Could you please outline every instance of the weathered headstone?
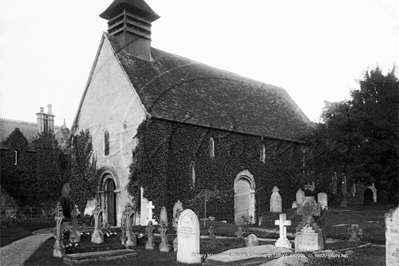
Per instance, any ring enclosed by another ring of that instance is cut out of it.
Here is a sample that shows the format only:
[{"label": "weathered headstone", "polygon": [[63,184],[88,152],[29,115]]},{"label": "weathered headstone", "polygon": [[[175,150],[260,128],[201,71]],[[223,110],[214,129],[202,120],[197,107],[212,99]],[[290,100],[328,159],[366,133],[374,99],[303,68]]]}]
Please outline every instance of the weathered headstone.
[{"label": "weathered headstone", "polygon": [[250,234],[246,239],[246,247],[260,246],[259,245],[259,241],[255,234]]},{"label": "weathered headstone", "polygon": [[53,257],[55,257],[62,258],[65,254],[65,247],[63,242],[63,238],[62,221],[64,217],[63,212],[62,206],[60,202],[58,202],[56,207],[55,212],[56,230],[57,228],[56,237],[56,241],[54,245],[53,252]]},{"label": "weathered headstone", "polygon": [[278,212],[276,213],[282,212],[282,200],[280,195],[278,191],[280,190],[275,186],[272,191],[272,194],[270,200],[270,212]]},{"label": "weathered headstone", "polygon": [[371,190],[373,194],[373,201],[374,203],[377,202],[377,188],[376,190],[375,185],[373,182],[372,185],[368,187],[370,190],[371,188]]},{"label": "weathered headstone", "polygon": [[159,246],[160,253],[161,252],[169,252],[170,250],[170,246],[169,246],[167,237],[166,233],[167,229],[163,223],[161,223],[159,228],[158,229],[161,235],[161,242]]},{"label": "weathered headstone", "polygon": [[386,191],[384,190],[380,190],[379,192],[378,190],[377,197],[378,203],[384,206],[388,205],[388,195]]},{"label": "weathered headstone", "polygon": [[279,238],[275,244],[275,246],[279,247],[292,248],[292,246],[290,242],[287,237],[287,235],[286,226],[290,226],[291,225],[291,221],[290,220],[286,220],[286,214],[280,214],[279,216],[279,220],[275,220],[275,225],[279,225],[279,234],[280,232]]},{"label": "weathered headstone", "polygon": [[73,211],[71,212],[72,222],[72,228],[69,237],[69,241],[72,243],[79,243],[81,240],[81,233],[82,232],[78,231],[78,222],[77,217],[80,213],[80,212],[77,205],[75,203]]},{"label": "weathered headstone", "polygon": [[165,226],[168,226],[168,224],[167,211],[165,207],[162,207],[160,215],[160,223],[164,223]]},{"label": "weathered headstone", "polygon": [[361,238],[357,237],[362,235],[362,229],[360,229],[358,224],[351,224],[351,227],[347,230],[351,235],[350,239],[348,240],[351,241],[360,241],[360,239]]},{"label": "weathered headstone", "polygon": [[305,194],[303,190],[300,187],[296,193],[296,202],[297,206],[302,205],[303,203],[304,197],[305,199]]},{"label": "weathered headstone", "polygon": [[216,238],[214,232],[213,226],[209,226],[208,233],[209,239],[215,239]]},{"label": "weathered headstone", "polygon": [[201,257],[199,256],[200,248],[200,240],[199,221],[197,216],[191,209],[185,209],[180,215],[178,222],[178,230],[177,228],[178,236],[178,242],[177,261],[183,263],[192,264],[197,263],[201,263]]},{"label": "weathered headstone", "polygon": [[126,228],[127,240],[125,244],[125,247],[130,248],[128,247],[133,247],[137,245],[137,239],[134,233],[133,234],[132,224],[134,211],[132,205],[129,203],[127,203],[125,211],[127,224],[126,223]]},{"label": "weathered headstone", "polygon": [[235,235],[238,237],[236,238],[243,238],[243,233],[244,233],[242,229],[242,227],[238,227],[236,233],[235,231]]},{"label": "weathered headstone", "polygon": [[157,223],[153,218],[153,210],[155,206],[152,203],[152,201],[149,201],[147,205],[148,212],[147,223],[147,225],[150,220],[155,226]]},{"label": "weathered headstone", "polygon": [[328,198],[327,193],[321,192],[317,194],[317,198],[318,198],[317,200],[321,205],[322,208],[328,209]]},{"label": "weathered headstone", "polygon": [[320,227],[314,220],[314,216],[320,216],[321,209],[320,204],[315,201],[313,197],[306,197],[302,207],[298,209],[297,214],[302,215],[302,219],[301,223],[297,226],[296,230],[295,245],[295,252],[310,251],[315,251],[324,249],[323,235],[323,231]]},{"label": "weathered headstone", "polygon": [[153,250],[155,245],[154,240],[154,236],[153,232],[155,228],[154,227],[151,221],[150,220],[146,228],[145,229],[146,234],[148,239],[147,243],[146,241],[145,249],[149,250]]},{"label": "weathered headstone", "polygon": [[386,243],[385,248],[386,246],[386,265],[389,266],[399,265],[399,207],[395,207],[397,208],[391,210],[385,214],[385,221],[386,229],[385,233]]},{"label": "weathered headstone", "polygon": [[100,244],[104,242],[104,238],[103,234],[100,229],[100,223],[99,221],[100,215],[103,211],[101,208],[99,203],[97,201],[95,209],[93,211],[94,219],[95,221],[94,230],[91,236],[91,242],[96,244]]},{"label": "weathered headstone", "polygon": [[172,220],[173,224],[173,227],[177,228],[177,224],[179,219],[179,217],[181,213],[184,209],[183,210],[183,205],[180,201],[179,199],[175,204],[173,208],[173,219],[172,217],[173,221]]}]

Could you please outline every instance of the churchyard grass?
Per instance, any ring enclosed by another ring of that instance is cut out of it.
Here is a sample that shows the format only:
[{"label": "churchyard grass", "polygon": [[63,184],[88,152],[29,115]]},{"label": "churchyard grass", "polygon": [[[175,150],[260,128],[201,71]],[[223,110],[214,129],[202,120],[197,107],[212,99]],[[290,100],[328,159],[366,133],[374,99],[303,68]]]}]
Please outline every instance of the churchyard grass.
[{"label": "churchyard grass", "polygon": [[[384,215],[389,209],[388,207],[358,206],[344,208],[330,208],[326,221],[326,231],[327,239],[331,238],[338,241],[326,243],[325,249],[344,250],[352,254],[350,260],[347,265],[385,265],[385,246],[377,246],[385,244],[385,232]],[[166,253],[159,252],[158,247],[160,241],[160,237],[156,235],[155,240],[156,245],[155,251],[145,250],[143,243],[134,248],[137,252],[137,256],[132,260],[117,259],[115,260],[96,263],[98,265],[182,265],[176,261],[176,253],[172,252]],[[201,238],[200,253],[205,254],[210,253],[214,254],[231,249],[245,246],[245,240],[236,238],[219,238],[213,241],[206,238]],[[278,236],[278,227],[274,225],[274,220],[278,220],[278,214],[270,213],[264,215],[262,227],[249,226],[243,227],[245,237],[252,233],[256,234],[260,238],[272,238],[277,240]],[[52,251],[55,239],[50,239],[42,245],[36,252],[26,263],[26,265],[64,265],[61,259],[52,257]],[[207,221],[205,228],[201,220],[201,235],[208,235],[208,227],[213,225],[215,236],[227,236],[234,237],[237,230],[237,226],[230,224],[214,221]],[[346,232],[351,223],[357,223],[363,230],[363,235],[360,242],[349,242],[350,234]],[[300,222],[300,216],[296,216],[294,210],[285,210],[288,219],[292,220],[293,226],[287,226],[288,233],[295,233],[295,226]],[[144,233],[144,227],[134,226],[133,229],[134,232]],[[169,244],[171,245],[175,235],[168,235]],[[261,244],[274,244],[275,241],[261,241]],[[174,234],[172,227],[169,227],[168,233]],[[294,240],[293,236],[289,234],[287,238]],[[119,233],[116,238],[119,242],[120,230]],[[367,243],[376,244],[376,246]]]}]

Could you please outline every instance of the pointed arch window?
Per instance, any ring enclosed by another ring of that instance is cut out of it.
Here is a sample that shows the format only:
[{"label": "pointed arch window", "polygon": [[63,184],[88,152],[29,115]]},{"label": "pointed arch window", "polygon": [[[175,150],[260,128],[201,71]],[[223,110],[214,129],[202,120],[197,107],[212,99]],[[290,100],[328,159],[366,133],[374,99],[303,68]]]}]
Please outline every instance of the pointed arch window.
[{"label": "pointed arch window", "polygon": [[262,144],[260,152],[260,161],[264,163],[265,163],[265,153],[266,151],[265,146],[266,145]]},{"label": "pointed arch window", "polygon": [[109,138],[109,133],[106,129],[104,132],[104,156],[109,156],[110,151]]},{"label": "pointed arch window", "polygon": [[209,147],[210,157],[213,158],[215,157],[215,145],[214,140],[211,136],[209,143]]},{"label": "pointed arch window", "polygon": [[194,188],[195,186],[196,175],[195,172],[195,162],[192,161],[190,164],[190,168],[191,182],[191,188]]}]

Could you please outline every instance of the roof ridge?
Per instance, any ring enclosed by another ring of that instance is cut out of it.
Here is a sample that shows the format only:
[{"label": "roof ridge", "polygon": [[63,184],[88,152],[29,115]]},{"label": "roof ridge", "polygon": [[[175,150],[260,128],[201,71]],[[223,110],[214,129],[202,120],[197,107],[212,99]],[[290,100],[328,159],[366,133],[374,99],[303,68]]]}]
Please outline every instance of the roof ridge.
[{"label": "roof ridge", "polygon": [[28,121],[18,120],[13,119],[5,118],[0,117],[0,121],[3,121],[17,123],[23,123],[25,124],[37,126],[37,123]]}]

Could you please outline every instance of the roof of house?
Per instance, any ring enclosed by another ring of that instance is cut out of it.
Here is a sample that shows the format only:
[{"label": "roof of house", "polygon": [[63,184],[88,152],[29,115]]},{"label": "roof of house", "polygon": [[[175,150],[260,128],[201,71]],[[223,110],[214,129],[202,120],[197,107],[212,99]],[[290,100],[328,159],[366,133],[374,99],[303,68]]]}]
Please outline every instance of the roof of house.
[{"label": "roof of house", "polygon": [[105,19],[109,19],[116,15],[116,14],[120,14],[121,10],[133,10],[133,12],[139,14],[144,18],[148,19],[149,21],[153,21],[157,20],[160,16],[156,14],[146,2],[142,0],[114,0],[112,4],[103,12],[100,15],[100,17]]},{"label": "roof of house", "polygon": [[284,89],[275,86],[250,79],[233,73],[222,70],[185,58],[153,48],[151,48],[152,61],[145,60],[135,57],[125,52],[120,48],[117,39],[112,35],[104,32],[104,35],[109,41],[147,111],[152,117],[242,133],[292,141],[299,141],[308,131],[312,127],[312,123],[300,109]]},{"label": "roof of house", "polygon": [[20,121],[10,119],[0,118],[0,142],[3,142],[17,127],[20,130],[28,141],[30,143],[35,139],[38,137],[38,131],[37,124],[32,122]]}]

